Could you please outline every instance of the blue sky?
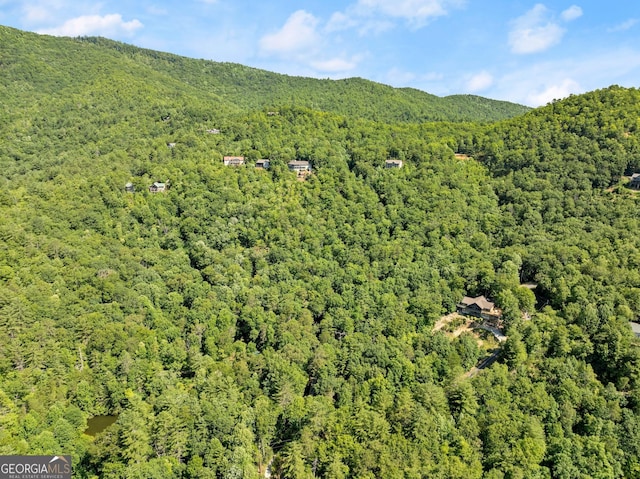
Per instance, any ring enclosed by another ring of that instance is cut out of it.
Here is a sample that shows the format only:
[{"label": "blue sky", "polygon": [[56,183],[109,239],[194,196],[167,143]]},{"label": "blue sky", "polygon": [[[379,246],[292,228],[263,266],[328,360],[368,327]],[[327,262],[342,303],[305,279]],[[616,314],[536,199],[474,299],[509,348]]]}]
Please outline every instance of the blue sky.
[{"label": "blue sky", "polygon": [[542,105],[554,99],[616,84],[640,88],[640,2],[633,0],[548,0],[540,3],[517,0],[309,0],[295,2],[283,0],[264,2],[241,0],[143,0],[136,1],[52,0],[0,0],[0,24],[35,32],[64,36],[99,35],[143,47],[209,60],[235,62],[280,73],[321,78],[361,77],[393,86],[417,88],[439,96],[468,93],[535,106]]}]

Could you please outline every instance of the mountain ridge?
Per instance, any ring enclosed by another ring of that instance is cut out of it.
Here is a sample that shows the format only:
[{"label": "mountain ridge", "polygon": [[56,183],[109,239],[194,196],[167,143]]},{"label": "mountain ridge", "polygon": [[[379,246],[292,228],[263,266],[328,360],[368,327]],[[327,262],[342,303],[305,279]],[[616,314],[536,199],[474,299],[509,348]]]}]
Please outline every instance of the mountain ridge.
[{"label": "mountain ridge", "polygon": [[[10,57],[10,53],[41,62],[46,59],[34,57],[35,52],[20,52],[20,45],[29,42],[50,54],[45,63],[74,60],[68,66],[75,69],[80,79],[83,75],[76,66],[86,64],[87,50],[81,51],[82,45],[98,47],[91,52],[95,61],[108,58],[112,68],[147,70],[147,78],[160,82],[172,79],[177,89],[180,84],[199,89],[199,93],[205,96],[223,97],[229,110],[250,110],[276,108],[285,104],[390,123],[400,122],[449,121],[495,121],[523,114],[531,109],[522,105],[470,95],[455,95],[440,97],[412,88],[397,88],[357,77],[338,80],[320,79],[285,75],[235,63],[200,60],[134,46],[101,37],[55,37],[20,31],[9,27],[0,27],[0,36],[3,40],[2,52]],[[100,72],[96,65],[86,65],[87,71]],[[135,66],[126,63],[133,58]]]}]

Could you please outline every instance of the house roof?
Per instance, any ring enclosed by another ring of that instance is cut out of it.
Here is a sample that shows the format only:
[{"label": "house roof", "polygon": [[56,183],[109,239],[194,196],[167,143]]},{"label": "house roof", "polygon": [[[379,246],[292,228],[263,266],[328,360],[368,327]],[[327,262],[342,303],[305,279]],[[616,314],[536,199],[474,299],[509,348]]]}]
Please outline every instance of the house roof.
[{"label": "house roof", "polygon": [[640,336],[640,323],[630,322],[630,323],[632,330],[635,334],[635,335]]},{"label": "house roof", "polygon": [[289,162],[288,165],[301,165],[301,166],[305,165],[309,165],[309,161],[303,160],[293,160]]},{"label": "house roof", "polygon": [[461,302],[461,304],[468,306],[475,305],[479,307],[484,310],[492,310],[496,305],[492,302],[488,301],[484,295],[482,295],[474,298],[465,296]]}]

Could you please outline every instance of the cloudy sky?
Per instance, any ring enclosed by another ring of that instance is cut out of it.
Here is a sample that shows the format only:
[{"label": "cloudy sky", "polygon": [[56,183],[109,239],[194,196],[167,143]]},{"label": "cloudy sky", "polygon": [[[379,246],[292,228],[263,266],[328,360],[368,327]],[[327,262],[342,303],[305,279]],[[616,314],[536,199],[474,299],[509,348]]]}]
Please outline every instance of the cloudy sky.
[{"label": "cloudy sky", "polygon": [[361,77],[398,87],[413,87],[441,96],[459,93],[468,93],[535,106],[542,105],[554,99],[615,84],[640,88],[640,3],[636,0],[547,0],[542,2],[514,0],[304,0],[300,1],[198,0],[103,0],[0,0],[0,24],[40,33],[65,36],[99,35],[143,47],[204,59],[235,62],[286,74],[328,78]]}]

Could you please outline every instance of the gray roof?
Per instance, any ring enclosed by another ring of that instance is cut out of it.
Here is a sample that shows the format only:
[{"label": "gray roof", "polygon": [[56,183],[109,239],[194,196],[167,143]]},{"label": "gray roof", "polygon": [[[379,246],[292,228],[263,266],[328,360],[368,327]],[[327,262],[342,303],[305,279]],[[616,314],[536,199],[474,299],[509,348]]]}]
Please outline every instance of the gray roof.
[{"label": "gray roof", "polygon": [[632,322],[630,322],[631,327],[636,336],[640,336],[640,323]]},{"label": "gray roof", "polygon": [[492,310],[495,305],[493,302],[488,301],[484,295],[483,295],[473,298],[465,296],[461,302],[463,305],[470,306],[474,304],[481,308],[483,310]]}]

